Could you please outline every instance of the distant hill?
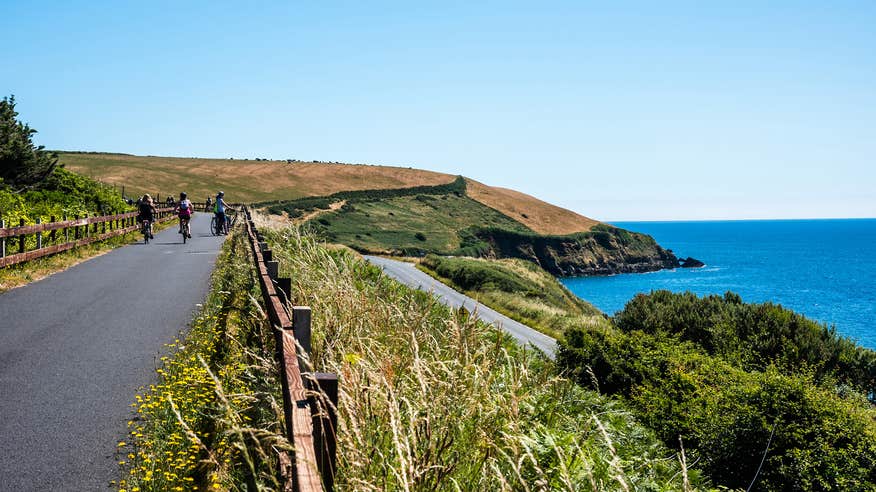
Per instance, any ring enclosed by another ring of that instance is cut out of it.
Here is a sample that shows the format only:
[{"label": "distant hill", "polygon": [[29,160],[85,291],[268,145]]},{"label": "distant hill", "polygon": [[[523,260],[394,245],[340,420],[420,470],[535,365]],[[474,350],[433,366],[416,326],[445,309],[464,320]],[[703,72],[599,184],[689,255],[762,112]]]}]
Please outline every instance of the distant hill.
[{"label": "distant hill", "polygon": [[[342,191],[403,188],[447,184],[456,179],[453,175],[412,168],[373,165],[314,162],[136,156],[128,154],[69,152],[60,151],[60,162],[72,171],[90,176],[105,183],[124,187],[129,197],[149,193],[164,196],[185,191],[196,200],[202,200],[222,189],[231,201],[258,202],[330,195]],[[504,214],[535,232],[543,234],[566,234],[586,231],[599,222],[516,191],[488,186],[467,178],[467,193],[470,198]]]},{"label": "distant hill", "polygon": [[492,187],[467,178],[413,168],[316,162],[186,158],[141,156],[122,154],[60,152],[60,162],[69,169],[112,185],[125,186],[125,192],[131,197],[147,192],[164,196],[185,191],[197,201],[223,190],[231,202],[257,203],[275,213],[284,213],[314,225],[331,241],[347,245],[363,252],[422,256],[428,253],[495,258],[522,258],[533,262],[555,275],[579,275],[650,271],[678,266],[676,256],[660,247],[650,236],[621,230],[514,190]]}]

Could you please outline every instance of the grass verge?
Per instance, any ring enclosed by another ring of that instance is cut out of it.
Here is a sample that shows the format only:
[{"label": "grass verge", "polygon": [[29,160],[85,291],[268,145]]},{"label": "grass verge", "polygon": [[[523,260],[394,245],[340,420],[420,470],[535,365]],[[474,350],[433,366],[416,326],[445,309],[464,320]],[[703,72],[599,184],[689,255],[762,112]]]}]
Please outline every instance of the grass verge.
[{"label": "grass verge", "polygon": [[186,336],[167,346],[176,351],[162,359],[157,383],[143,388],[132,405],[138,416],[129,422],[130,440],[118,443],[120,455],[120,479],[112,485],[126,491],[234,490],[274,490],[280,488],[276,478],[276,450],[291,448],[281,433],[282,406],[278,404],[280,388],[273,356],[273,340],[257,302],[258,286],[254,281],[245,238],[236,232],[225,243],[212,279],[212,289]]},{"label": "grass verge", "polygon": [[329,249],[293,228],[263,231],[285,276],[292,277],[294,303],[312,306],[315,345],[311,361],[316,370],[340,374],[338,489],[363,491],[392,490],[678,490],[703,486],[698,473],[687,469],[618,403],[556,376],[551,362],[521,351],[507,336],[437,302],[433,297],[397,283],[346,250]]},{"label": "grass verge", "polygon": [[605,329],[611,325],[598,309],[569,292],[557,279],[533,263],[522,259],[507,259],[495,260],[461,257],[444,257],[429,255],[419,262],[417,267],[434,278],[497,311],[509,317],[556,339],[560,339],[568,328],[582,326]]}]

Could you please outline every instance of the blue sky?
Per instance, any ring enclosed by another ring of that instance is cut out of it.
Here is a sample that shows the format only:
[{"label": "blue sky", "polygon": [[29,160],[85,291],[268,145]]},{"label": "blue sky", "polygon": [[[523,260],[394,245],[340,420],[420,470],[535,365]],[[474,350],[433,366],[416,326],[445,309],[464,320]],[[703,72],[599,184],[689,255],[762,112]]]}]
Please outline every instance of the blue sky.
[{"label": "blue sky", "polygon": [[0,94],[16,94],[21,117],[39,130],[36,142],[56,149],[107,151],[154,155],[321,160],[410,166],[469,176],[488,184],[513,188],[601,220],[876,217],[876,2],[556,2],[160,2],[0,1],[2,56],[0,63]]}]

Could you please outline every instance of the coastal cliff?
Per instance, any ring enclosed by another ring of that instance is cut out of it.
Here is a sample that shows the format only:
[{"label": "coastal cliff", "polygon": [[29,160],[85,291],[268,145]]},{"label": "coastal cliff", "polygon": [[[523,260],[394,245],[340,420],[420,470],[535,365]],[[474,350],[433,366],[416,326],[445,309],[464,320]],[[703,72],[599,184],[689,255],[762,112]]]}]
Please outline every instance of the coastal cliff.
[{"label": "coastal cliff", "polygon": [[598,224],[589,231],[567,235],[537,235],[492,228],[473,228],[462,233],[463,247],[458,251],[461,255],[491,258],[519,258],[532,261],[554,275],[561,276],[609,275],[621,273],[641,273],[682,266],[678,258],[670,251],[660,247],[652,237],[644,234],[632,232],[605,224]]}]

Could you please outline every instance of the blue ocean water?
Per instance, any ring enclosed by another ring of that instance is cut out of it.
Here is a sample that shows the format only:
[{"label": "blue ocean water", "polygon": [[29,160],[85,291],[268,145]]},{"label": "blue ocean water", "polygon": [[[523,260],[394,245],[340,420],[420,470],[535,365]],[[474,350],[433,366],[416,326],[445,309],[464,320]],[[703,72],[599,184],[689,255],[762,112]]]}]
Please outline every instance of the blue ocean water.
[{"label": "blue ocean water", "polygon": [[691,291],[699,295],[716,294],[732,291],[740,294],[745,302],[759,303],[769,301],[801,313],[812,319],[836,326],[838,333],[851,338],[866,347],[876,349],[876,219],[830,219],[820,220],[698,221],[694,222],[619,222],[612,224],[628,230],[650,234],[663,247],[674,251],[680,258],[691,256],[707,263],[704,268],[667,270],[643,274],[626,274],[604,277],[565,278],[560,279],[571,291],[610,315],[618,311],[637,293],[661,289],[677,292]]}]

